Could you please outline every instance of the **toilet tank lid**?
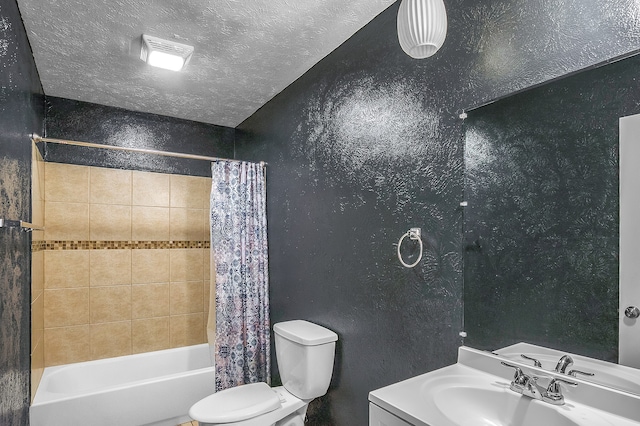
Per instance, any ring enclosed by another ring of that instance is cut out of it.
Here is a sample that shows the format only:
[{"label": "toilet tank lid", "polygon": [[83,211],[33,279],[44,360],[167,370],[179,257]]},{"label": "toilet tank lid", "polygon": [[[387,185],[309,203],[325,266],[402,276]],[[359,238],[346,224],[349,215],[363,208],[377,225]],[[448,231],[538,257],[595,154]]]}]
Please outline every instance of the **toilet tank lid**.
[{"label": "toilet tank lid", "polygon": [[319,345],[336,341],[338,338],[337,334],[332,331],[313,323],[302,320],[293,320],[291,321],[281,322],[274,325],[274,332],[279,335],[292,341],[303,345],[312,346]]}]

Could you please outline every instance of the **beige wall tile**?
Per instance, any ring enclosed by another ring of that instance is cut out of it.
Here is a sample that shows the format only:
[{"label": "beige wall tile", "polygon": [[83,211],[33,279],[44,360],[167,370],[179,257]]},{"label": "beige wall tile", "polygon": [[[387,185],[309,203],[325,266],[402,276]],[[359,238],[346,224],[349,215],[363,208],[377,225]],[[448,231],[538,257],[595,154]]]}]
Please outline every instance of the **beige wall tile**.
[{"label": "beige wall tile", "polygon": [[[39,150],[34,142],[32,142],[32,154],[31,159],[32,161],[32,165],[36,165],[38,162],[42,162],[43,160]],[[33,170],[32,173],[33,176],[37,176],[37,171]]]},{"label": "beige wall tile", "polygon": [[45,366],[50,366],[66,364],[77,362],[87,361],[91,359],[90,344],[90,329],[88,324],[81,326],[45,329],[44,352]]},{"label": "beige wall tile", "polygon": [[176,207],[202,209],[203,199],[202,182],[199,177],[179,175],[170,175],[170,207]]},{"label": "beige wall tile", "polygon": [[165,283],[170,281],[170,251],[166,249],[142,249],[138,250],[132,250],[132,284],[155,283]]},{"label": "beige wall tile", "polygon": [[44,340],[40,344],[35,347],[31,355],[31,402],[32,404],[36,392],[41,380],[43,373],[45,364],[44,361]]},{"label": "beige wall tile", "polygon": [[90,253],[90,283],[91,287],[104,286],[127,285],[131,284],[132,250],[92,250]]},{"label": "beige wall tile", "polygon": [[170,347],[180,347],[204,343],[204,330],[203,313],[196,313],[198,314],[193,314],[174,316],[170,316]]},{"label": "beige wall tile", "polygon": [[210,241],[211,230],[210,223],[210,210],[206,209],[205,209],[201,212],[203,212],[203,223],[202,221],[203,229],[203,234],[202,232],[203,238],[202,236],[203,241]]},{"label": "beige wall tile", "polygon": [[89,288],[81,288],[79,289],[63,289],[45,290],[44,309],[44,322],[45,328],[60,327],[85,324],[89,323]]},{"label": "beige wall tile", "polygon": [[[44,191],[45,179],[45,162],[40,152],[36,147],[34,151],[35,153],[36,160],[38,167],[38,173],[40,188]],[[44,192],[43,193],[44,196]]]},{"label": "beige wall tile", "polygon": [[65,164],[47,162],[45,165],[45,200],[50,201],[80,203],[87,203],[89,192],[89,167]]},{"label": "beige wall tile", "polygon": [[136,320],[132,321],[132,351],[134,354],[159,350],[170,348],[170,320],[168,316],[167,317]]},{"label": "beige wall tile", "polygon": [[47,202],[45,208],[45,240],[89,240],[89,204],[58,202]]},{"label": "beige wall tile", "polygon": [[90,204],[90,239],[96,241],[127,241],[131,240],[131,206],[110,205],[102,204]]},{"label": "beige wall tile", "polygon": [[171,315],[175,315],[202,312],[204,311],[203,306],[203,281],[197,282],[187,282],[171,283]]},{"label": "beige wall tile", "polygon": [[[34,231],[32,232],[33,238],[32,236],[33,240],[31,241],[44,241],[45,239],[44,235],[44,231]],[[44,214],[43,212],[42,218],[37,223],[34,219],[34,224],[39,226],[43,226],[44,228]]]},{"label": "beige wall tile", "polygon": [[95,324],[90,326],[91,339],[91,359],[99,359],[127,355],[131,354],[131,321],[120,322],[101,324]]},{"label": "beige wall tile", "polygon": [[170,285],[167,283],[160,283],[156,284],[144,284],[132,286],[132,318],[134,319],[158,317],[169,316],[170,312]]},{"label": "beige wall tile", "polygon": [[171,282],[201,281],[203,274],[203,263],[204,249],[170,249],[170,278]]},{"label": "beige wall tile", "polygon": [[42,341],[44,333],[44,295],[42,292],[39,297],[34,300],[31,305],[31,344],[32,348],[33,348]]},{"label": "beige wall tile", "polygon": [[37,166],[34,164],[32,164],[32,185],[31,189],[32,201],[32,212],[36,210],[38,205],[43,204],[44,198],[44,193],[43,189],[39,185],[39,178],[37,175]]},{"label": "beige wall tile", "polygon": [[170,239],[176,241],[201,241],[204,239],[203,224],[203,214],[202,209],[171,208],[170,217]]},{"label": "beige wall tile", "polygon": [[44,289],[44,251],[39,251],[35,252],[32,252],[31,273],[31,285],[32,301],[40,295]]},{"label": "beige wall tile", "polygon": [[106,168],[90,167],[90,189],[89,202],[91,203],[127,205],[131,205],[132,195],[132,171]]},{"label": "beige wall tile", "polygon": [[202,180],[201,181],[203,204],[202,208],[206,210],[210,210],[210,199],[212,184],[212,179],[209,177],[204,177],[200,179]]},{"label": "beige wall tile", "polygon": [[204,275],[203,279],[206,281],[209,281],[211,276],[211,254],[209,249],[204,249],[203,252],[203,271]]},{"label": "beige wall tile", "polygon": [[[36,181],[32,181],[34,182],[32,198],[32,217],[31,222],[38,227],[44,227],[45,217],[45,202],[40,196]],[[33,241],[44,240],[44,231],[33,231],[32,235]]]},{"label": "beige wall tile", "polygon": [[135,241],[168,241],[170,238],[170,209],[165,207],[132,206],[132,239]]},{"label": "beige wall tile", "polygon": [[[210,301],[211,291],[211,283],[208,281],[204,281],[203,284],[203,305],[205,316],[205,321],[206,319],[206,314],[208,314],[211,300]],[[215,304],[215,301],[212,302]]]},{"label": "beige wall tile", "polygon": [[[45,239],[45,235],[44,231],[34,231],[36,230],[32,231],[32,241],[44,241]],[[38,217],[33,216],[33,224],[39,227],[44,227],[44,210],[42,210],[42,214]]]},{"label": "beige wall tile", "polygon": [[131,320],[131,286],[116,286],[114,287],[93,287],[90,291],[90,319],[92,324]]},{"label": "beige wall tile", "polygon": [[44,256],[44,284],[47,289],[89,287],[89,250],[48,250],[43,252]]},{"label": "beige wall tile", "polygon": [[157,173],[133,171],[133,192],[132,205],[170,207],[170,175]]}]

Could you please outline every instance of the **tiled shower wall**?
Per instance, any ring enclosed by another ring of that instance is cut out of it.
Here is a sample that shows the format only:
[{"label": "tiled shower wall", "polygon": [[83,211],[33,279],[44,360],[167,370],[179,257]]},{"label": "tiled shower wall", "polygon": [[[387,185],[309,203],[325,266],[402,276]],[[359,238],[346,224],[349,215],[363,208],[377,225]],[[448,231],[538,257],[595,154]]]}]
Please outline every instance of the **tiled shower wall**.
[{"label": "tiled shower wall", "polygon": [[[44,231],[33,231],[32,236],[31,288],[31,401],[33,399],[44,370],[44,253],[43,249]],[[37,226],[42,226],[44,222],[44,170],[45,164],[39,151],[33,144],[32,149],[32,222]]]},{"label": "tiled shower wall", "polygon": [[44,237],[44,361],[47,366],[139,353],[206,342],[206,318],[208,314],[209,284],[209,204],[210,178],[92,167],[46,162],[44,169],[45,232]]}]

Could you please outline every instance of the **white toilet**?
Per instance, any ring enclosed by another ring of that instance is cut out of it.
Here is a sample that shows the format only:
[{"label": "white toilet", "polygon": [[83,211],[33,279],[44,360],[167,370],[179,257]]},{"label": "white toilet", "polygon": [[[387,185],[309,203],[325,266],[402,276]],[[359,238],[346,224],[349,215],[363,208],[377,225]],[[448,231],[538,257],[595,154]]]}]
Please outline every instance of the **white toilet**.
[{"label": "white toilet", "polygon": [[302,320],[296,320],[274,324],[276,355],[283,386],[271,388],[265,383],[248,384],[218,392],[199,401],[190,408],[189,416],[204,426],[224,425],[229,426],[303,426],[305,415],[310,401],[325,394],[329,386],[333,368],[337,334],[321,326]]}]

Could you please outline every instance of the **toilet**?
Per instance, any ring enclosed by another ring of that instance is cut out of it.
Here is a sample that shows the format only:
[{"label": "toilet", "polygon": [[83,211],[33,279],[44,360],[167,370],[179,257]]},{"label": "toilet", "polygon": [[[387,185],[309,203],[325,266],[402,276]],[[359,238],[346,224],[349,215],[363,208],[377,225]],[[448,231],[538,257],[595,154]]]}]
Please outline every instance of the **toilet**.
[{"label": "toilet", "polygon": [[325,394],[330,384],[334,361],[337,333],[307,321],[294,320],[274,324],[276,356],[283,386],[272,388],[262,382],[243,385],[218,392],[199,401],[190,408],[189,415],[193,420],[197,420],[201,426],[303,426],[308,405],[310,401]]}]

